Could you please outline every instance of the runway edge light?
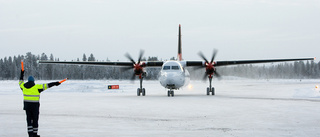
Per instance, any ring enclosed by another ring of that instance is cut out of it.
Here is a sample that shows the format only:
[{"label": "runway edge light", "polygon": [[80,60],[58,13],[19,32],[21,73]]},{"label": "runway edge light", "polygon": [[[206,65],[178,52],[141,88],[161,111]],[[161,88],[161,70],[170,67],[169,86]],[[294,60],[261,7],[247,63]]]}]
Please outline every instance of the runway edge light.
[{"label": "runway edge light", "polygon": [[108,85],[108,89],[119,89],[119,85]]}]

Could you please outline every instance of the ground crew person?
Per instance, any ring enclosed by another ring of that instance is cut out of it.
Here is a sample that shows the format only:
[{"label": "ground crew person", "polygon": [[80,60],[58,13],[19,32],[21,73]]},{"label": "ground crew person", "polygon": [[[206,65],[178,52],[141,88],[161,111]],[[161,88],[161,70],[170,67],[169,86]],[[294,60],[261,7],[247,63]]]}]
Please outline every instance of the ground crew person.
[{"label": "ground crew person", "polygon": [[30,76],[28,78],[28,82],[26,83],[25,84],[23,80],[24,74],[24,69],[22,69],[21,72],[20,78],[19,85],[23,93],[24,99],[24,109],[26,113],[27,126],[28,132],[29,137],[41,137],[37,134],[38,130],[39,108],[40,106],[39,100],[40,98],[40,93],[45,90],[53,86],[57,86],[61,84],[59,81],[45,84],[35,84],[34,81],[35,81],[34,77]]}]

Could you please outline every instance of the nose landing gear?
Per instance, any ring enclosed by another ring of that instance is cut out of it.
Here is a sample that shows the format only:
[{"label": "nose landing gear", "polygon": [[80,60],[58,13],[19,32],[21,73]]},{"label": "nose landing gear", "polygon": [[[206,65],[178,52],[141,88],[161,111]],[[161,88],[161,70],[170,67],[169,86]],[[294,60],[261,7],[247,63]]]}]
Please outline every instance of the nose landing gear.
[{"label": "nose landing gear", "polygon": [[174,90],[170,89],[169,91],[168,89],[168,97],[172,96],[173,98],[174,96]]}]

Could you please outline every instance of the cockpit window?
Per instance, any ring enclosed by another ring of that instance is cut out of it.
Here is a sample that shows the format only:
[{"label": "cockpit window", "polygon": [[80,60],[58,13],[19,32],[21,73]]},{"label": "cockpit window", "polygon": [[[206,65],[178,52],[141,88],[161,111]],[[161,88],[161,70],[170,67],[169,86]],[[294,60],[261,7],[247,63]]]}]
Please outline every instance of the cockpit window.
[{"label": "cockpit window", "polygon": [[179,66],[172,66],[173,71],[174,70],[178,70],[179,68]]},{"label": "cockpit window", "polygon": [[179,70],[181,68],[178,66],[163,66],[163,70]]},{"label": "cockpit window", "polygon": [[163,70],[169,70],[170,68],[170,66],[165,66],[164,65]]}]

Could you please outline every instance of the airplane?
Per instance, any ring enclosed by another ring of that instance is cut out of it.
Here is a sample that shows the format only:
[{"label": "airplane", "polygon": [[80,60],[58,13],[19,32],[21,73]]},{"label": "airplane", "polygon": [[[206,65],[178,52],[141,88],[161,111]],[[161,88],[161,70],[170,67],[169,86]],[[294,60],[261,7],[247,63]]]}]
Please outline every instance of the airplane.
[{"label": "airplane", "polygon": [[205,68],[204,78],[208,77],[209,81],[209,87],[207,87],[207,95],[215,95],[215,90],[212,86],[212,80],[213,76],[220,78],[221,76],[216,70],[217,67],[231,65],[262,63],[278,62],[293,61],[310,60],[314,60],[316,58],[304,58],[282,59],[273,59],[251,60],[244,60],[222,61],[214,61],[217,51],[218,50],[214,50],[210,61],[200,52],[197,54],[204,60],[200,61],[186,61],[182,59],[181,34],[181,24],[179,24],[178,52],[177,60],[161,61],[141,61],[144,52],[140,51],[139,57],[137,63],[127,52],[125,55],[131,62],[101,62],[79,61],[39,61],[39,63],[54,64],[60,64],[83,65],[91,65],[122,66],[124,71],[125,70],[133,69],[134,73],[132,79],[138,76],[140,80],[140,86],[137,90],[137,96],[146,96],[146,90],[142,87],[143,79],[147,76],[144,68],[149,67],[161,67],[159,78],[160,85],[167,89],[168,89],[167,95],[173,97],[174,95],[174,90],[177,90],[184,86],[188,85],[190,80],[190,75],[186,67],[192,67]]}]

